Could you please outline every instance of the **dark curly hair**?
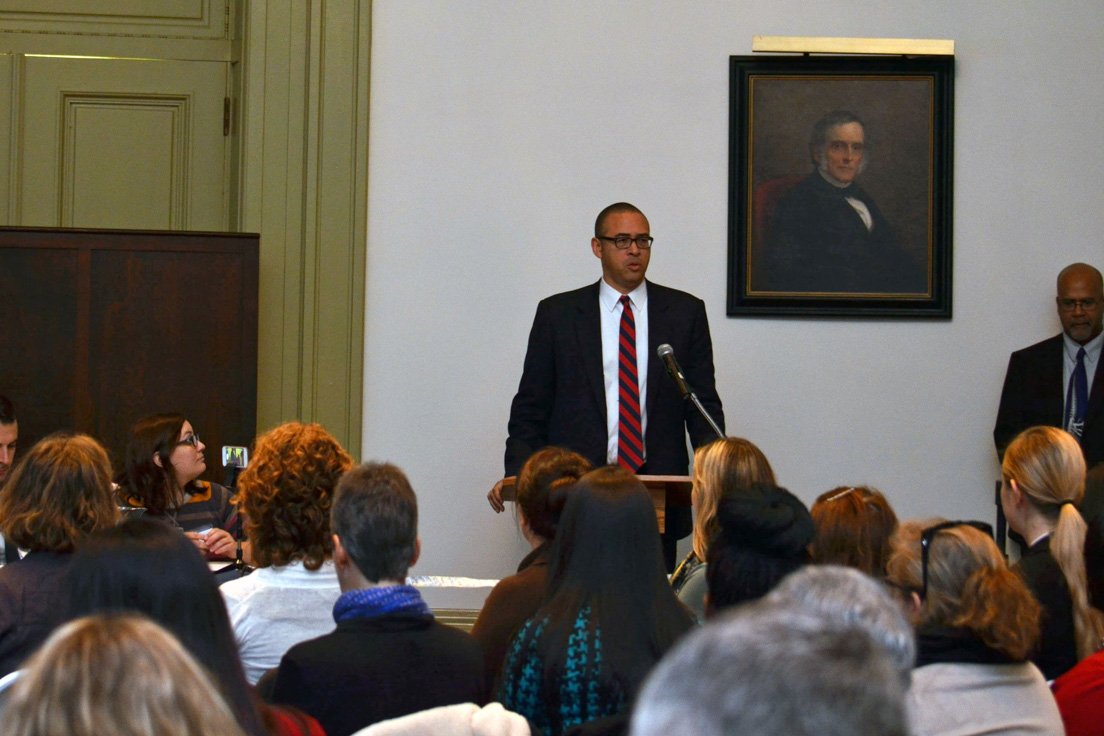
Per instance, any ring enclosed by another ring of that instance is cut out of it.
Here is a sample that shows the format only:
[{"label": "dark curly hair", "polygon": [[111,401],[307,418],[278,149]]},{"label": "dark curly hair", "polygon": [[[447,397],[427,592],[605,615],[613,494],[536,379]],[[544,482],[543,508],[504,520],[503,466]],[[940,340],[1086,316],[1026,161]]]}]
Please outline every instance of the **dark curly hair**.
[{"label": "dark curly hair", "polygon": [[334,490],[340,478],[353,465],[353,460],[333,436],[317,423],[288,422],[275,428],[257,438],[249,466],[241,475],[238,482],[238,504],[245,517],[245,533],[252,545],[253,562],[260,567],[285,565],[301,560],[307,570],[317,570],[333,552],[330,512]]}]

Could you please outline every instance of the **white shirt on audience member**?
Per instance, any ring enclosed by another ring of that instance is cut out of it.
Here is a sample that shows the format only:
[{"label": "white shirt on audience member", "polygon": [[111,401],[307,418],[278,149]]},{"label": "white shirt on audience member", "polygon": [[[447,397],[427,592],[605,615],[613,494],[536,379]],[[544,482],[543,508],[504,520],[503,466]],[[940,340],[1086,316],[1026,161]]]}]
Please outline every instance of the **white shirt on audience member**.
[{"label": "white shirt on audience member", "polygon": [[333,562],[327,560],[318,571],[307,571],[300,561],[288,565],[259,568],[249,576],[224,583],[220,588],[226,604],[247,678],[254,685],[267,670],[277,667],[282,657],[292,645],[332,632],[334,628],[333,605],[341,593]]}]

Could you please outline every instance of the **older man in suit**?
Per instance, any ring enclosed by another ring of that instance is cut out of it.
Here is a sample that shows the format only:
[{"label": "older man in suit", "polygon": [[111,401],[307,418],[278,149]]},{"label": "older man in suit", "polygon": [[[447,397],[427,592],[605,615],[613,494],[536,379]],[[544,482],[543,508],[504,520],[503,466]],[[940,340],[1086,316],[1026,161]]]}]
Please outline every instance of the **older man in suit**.
[{"label": "older man in suit", "polygon": [[[505,457],[505,474],[515,475],[530,455],[547,445],[560,445],[580,453],[595,465],[618,463],[637,473],[682,475],[688,471],[687,430],[695,447],[716,437],[715,432],[665,377],[663,364],[656,354],[657,346],[669,343],[681,363],[684,375],[714,419],[723,427],[722,406],[715,387],[711,340],[703,302],[692,295],[645,281],[653,240],[647,218],[632,204],[618,203],[605,208],[597,217],[591,251],[602,263],[602,279],[594,284],[547,298],[539,304],[530,335],[521,381],[511,408]],[[690,531],[688,510],[670,508],[664,544],[669,566],[674,564],[674,541]],[[488,496],[496,512],[502,509],[498,484]]]},{"label": "older man in suit", "polygon": [[1104,368],[1100,359],[1104,333],[1102,318],[1104,314],[1104,285],[1100,271],[1086,263],[1075,263],[1062,270],[1058,277],[1056,304],[1063,333],[1013,353],[1010,358],[993,435],[999,456],[1019,432],[1031,426],[1046,425],[1066,429],[1078,439],[1090,468],[1104,460]]}]

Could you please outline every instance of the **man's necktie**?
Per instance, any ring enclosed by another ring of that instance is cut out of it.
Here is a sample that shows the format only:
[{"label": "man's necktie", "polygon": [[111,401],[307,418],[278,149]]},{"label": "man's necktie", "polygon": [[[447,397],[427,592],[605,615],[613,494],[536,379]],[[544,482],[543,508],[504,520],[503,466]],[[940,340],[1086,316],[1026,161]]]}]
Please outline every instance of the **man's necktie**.
[{"label": "man's necktie", "polygon": [[1070,382],[1067,401],[1067,430],[1079,440],[1081,439],[1088,398],[1088,388],[1087,375],[1084,361],[1086,354],[1083,347],[1078,350],[1076,358],[1076,364]]},{"label": "man's necktie", "polygon": [[636,352],[636,337],[635,322],[629,297],[625,295],[620,298],[622,309],[619,332],[619,369],[618,373],[619,387],[618,464],[635,473],[643,465],[644,457]]}]

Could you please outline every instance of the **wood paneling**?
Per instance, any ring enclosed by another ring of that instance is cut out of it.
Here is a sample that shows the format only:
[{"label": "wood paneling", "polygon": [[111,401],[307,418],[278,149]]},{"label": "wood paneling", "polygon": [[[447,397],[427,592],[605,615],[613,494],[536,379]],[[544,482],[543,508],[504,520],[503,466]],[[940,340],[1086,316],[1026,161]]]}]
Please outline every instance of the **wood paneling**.
[{"label": "wood paneling", "polygon": [[75,428],[101,439],[117,461],[121,456],[127,430],[141,415],[177,410],[187,416],[208,447],[210,475],[219,478],[217,451],[221,444],[249,445],[256,423],[257,302],[257,235],[169,232],[138,232],[1,228],[0,233],[0,313],[12,316],[0,332],[0,390],[18,404],[22,446],[56,429]]}]

